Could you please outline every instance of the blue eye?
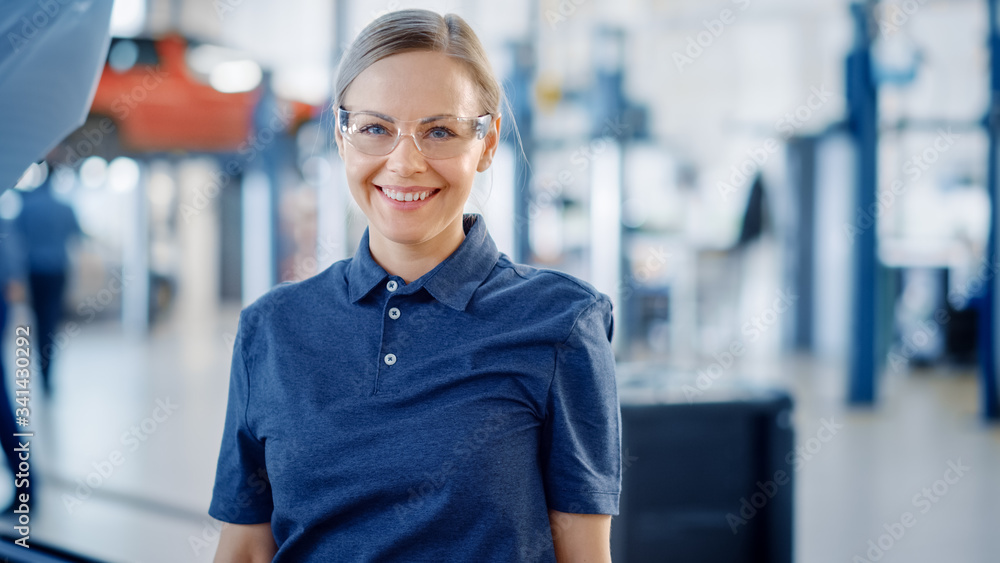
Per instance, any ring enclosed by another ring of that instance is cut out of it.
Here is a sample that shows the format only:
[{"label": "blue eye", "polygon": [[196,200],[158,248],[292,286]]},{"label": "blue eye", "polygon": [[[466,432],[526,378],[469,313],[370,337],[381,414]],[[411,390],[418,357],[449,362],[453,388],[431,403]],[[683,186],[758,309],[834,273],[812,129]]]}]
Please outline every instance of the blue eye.
[{"label": "blue eye", "polygon": [[370,135],[385,135],[389,133],[386,128],[381,125],[377,124],[370,124],[361,127],[358,130],[359,133]]},{"label": "blue eye", "polygon": [[426,137],[433,140],[443,140],[450,139],[456,135],[450,130],[444,127],[436,127],[427,132]]}]

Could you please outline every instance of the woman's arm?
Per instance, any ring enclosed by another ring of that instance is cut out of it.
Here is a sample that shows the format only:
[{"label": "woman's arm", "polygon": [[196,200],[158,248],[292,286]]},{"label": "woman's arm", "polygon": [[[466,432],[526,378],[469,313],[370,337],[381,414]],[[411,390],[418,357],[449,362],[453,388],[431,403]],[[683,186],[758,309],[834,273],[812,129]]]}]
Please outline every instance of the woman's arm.
[{"label": "woman's arm", "polygon": [[549,510],[549,516],[555,550],[556,558],[559,563],[611,563],[610,544],[610,535],[611,515],[599,514],[576,514]]},{"label": "woman's arm", "polygon": [[213,563],[268,563],[272,561],[277,549],[273,536],[270,523],[266,522],[261,524],[243,525],[224,523],[220,535],[220,539]]}]

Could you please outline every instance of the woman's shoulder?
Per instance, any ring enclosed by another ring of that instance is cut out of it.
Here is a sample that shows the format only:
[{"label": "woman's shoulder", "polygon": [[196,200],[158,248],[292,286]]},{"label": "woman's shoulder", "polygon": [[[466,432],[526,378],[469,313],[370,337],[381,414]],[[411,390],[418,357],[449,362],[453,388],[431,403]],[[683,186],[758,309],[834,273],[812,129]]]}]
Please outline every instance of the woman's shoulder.
[{"label": "woman's shoulder", "polygon": [[301,279],[283,281],[275,285],[244,308],[242,314],[246,316],[256,315],[273,316],[283,313],[296,315],[306,311],[312,311],[324,301],[328,302],[332,293],[336,293],[341,285],[346,292],[346,282],[344,282],[344,271],[350,258],[336,262],[317,274]]},{"label": "woman's shoulder", "polygon": [[535,295],[538,300],[557,300],[562,302],[571,301],[586,307],[598,301],[610,301],[609,297],[587,281],[566,272],[554,269],[535,266],[515,262],[502,252],[496,266],[509,270],[518,278],[516,282],[525,291]]}]

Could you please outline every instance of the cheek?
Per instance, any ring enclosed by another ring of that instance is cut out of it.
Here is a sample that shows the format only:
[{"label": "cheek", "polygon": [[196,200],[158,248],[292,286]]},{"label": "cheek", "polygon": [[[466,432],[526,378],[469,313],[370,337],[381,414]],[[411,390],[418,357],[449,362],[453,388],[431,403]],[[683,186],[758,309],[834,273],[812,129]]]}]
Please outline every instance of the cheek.
[{"label": "cheek", "polygon": [[456,182],[461,182],[469,185],[464,187],[470,187],[476,175],[476,167],[478,163],[477,159],[463,157],[461,160],[458,160],[447,167],[446,171],[441,172]]},{"label": "cheek", "polygon": [[357,187],[360,189],[364,189],[364,183],[378,170],[379,166],[377,162],[373,162],[366,159],[350,158],[345,161],[345,174],[351,187]]}]

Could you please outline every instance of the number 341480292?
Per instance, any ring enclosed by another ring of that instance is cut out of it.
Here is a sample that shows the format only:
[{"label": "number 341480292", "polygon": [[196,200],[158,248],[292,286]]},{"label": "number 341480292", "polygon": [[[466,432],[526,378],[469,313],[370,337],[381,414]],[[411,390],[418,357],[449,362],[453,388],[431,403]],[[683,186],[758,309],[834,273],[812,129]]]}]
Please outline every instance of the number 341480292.
[{"label": "number 341480292", "polygon": [[15,402],[21,407],[15,409],[15,416],[24,419],[25,424],[29,415],[28,402],[30,398],[30,359],[31,355],[30,338],[30,327],[18,326],[15,330],[15,365],[16,397]]}]

